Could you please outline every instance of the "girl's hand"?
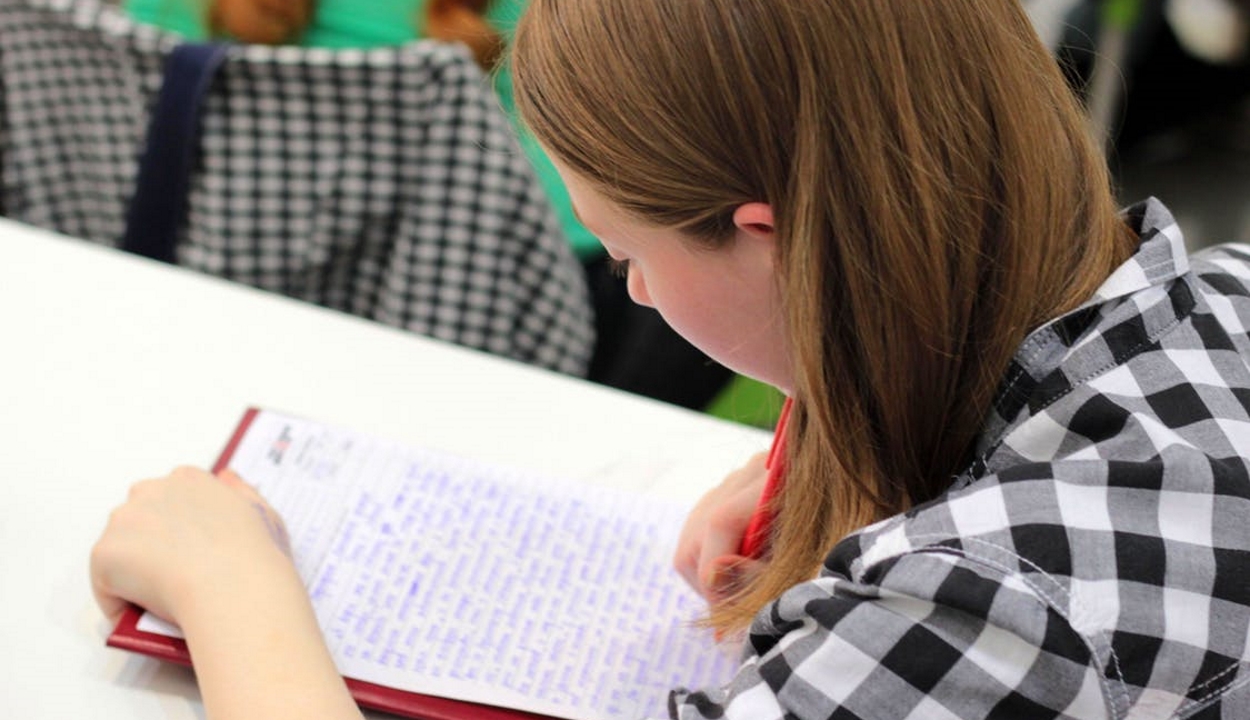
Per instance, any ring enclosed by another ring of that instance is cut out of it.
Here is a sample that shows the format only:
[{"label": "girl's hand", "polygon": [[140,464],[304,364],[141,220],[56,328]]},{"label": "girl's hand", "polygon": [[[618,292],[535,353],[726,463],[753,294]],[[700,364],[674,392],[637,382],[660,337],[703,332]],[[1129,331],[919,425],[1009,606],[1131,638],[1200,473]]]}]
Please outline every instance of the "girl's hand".
[{"label": "girl's hand", "polygon": [[198,468],[182,467],[162,479],[139,482],[131,488],[128,500],[113,512],[104,533],[93,548],[90,564],[93,590],[98,604],[110,621],[116,621],[128,603],[134,603],[170,621],[177,622],[188,602],[211,596],[216,591],[293,573],[286,532],[281,520],[254,489],[229,470],[216,477]]},{"label": "girl's hand", "polygon": [[763,492],[767,475],[765,464],[768,453],[759,453],[751,458],[743,467],[727,476],[721,484],[704,495],[687,518],[679,539],[674,559],[674,565],[683,578],[710,603],[714,604],[725,598],[748,577],[759,569],[760,561],[742,556],[739,552],[746,529]]},{"label": "girl's hand", "polygon": [[115,621],[130,601],[182,627],[192,656],[208,720],[362,720],[323,640],[312,605],[289,555],[284,525],[264,500],[235,474],[227,471],[217,478],[202,470],[182,467],[164,478],[135,484],[126,503],[114,511],[91,556],[92,587],[103,613]]}]

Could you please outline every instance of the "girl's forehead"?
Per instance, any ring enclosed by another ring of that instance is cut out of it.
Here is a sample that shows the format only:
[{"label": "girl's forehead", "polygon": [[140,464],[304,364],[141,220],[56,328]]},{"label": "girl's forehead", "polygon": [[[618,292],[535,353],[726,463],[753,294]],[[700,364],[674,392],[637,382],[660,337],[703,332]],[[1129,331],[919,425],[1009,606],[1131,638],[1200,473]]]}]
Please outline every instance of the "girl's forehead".
[{"label": "girl's forehead", "polygon": [[612,203],[593,187],[591,183],[570,170],[558,161],[553,159],[553,163],[564,182],[570,198],[570,207],[573,214],[583,226],[593,234],[599,235],[604,230],[619,225],[623,215]]}]

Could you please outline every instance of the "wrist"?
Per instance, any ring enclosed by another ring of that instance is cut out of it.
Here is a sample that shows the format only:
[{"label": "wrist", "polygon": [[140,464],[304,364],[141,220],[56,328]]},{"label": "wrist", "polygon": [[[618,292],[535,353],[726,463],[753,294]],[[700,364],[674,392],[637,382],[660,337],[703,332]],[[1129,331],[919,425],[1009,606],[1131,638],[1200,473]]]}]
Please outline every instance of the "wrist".
[{"label": "wrist", "polygon": [[273,720],[306,720],[362,718],[325,644],[307,592],[292,564],[288,561],[274,565],[256,562],[247,576],[234,577],[235,587],[222,584],[199,593],[187,601],[184,631],[209,720],[239,720],[261,716]]},{"label": "wrist", "polygon": [[258,546],[243,560],[225,553],[222,557],[202,558],[170,588],[169,608],[174,620],[188,637],[188,641],[202,629],[210,633],[218,631],[222,623],[264,611],[265,607],[282,606],[308,602],[305,588],[290,558],[273,545]]}]

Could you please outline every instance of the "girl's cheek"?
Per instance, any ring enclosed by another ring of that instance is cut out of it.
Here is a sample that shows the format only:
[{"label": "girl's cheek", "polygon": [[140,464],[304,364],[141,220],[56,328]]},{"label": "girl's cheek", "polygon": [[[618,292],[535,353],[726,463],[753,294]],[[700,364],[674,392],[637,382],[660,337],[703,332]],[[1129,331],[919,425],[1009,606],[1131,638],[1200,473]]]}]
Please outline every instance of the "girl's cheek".
[{"label": "girl's cheek", "polygon": [[627,290],[632,300],[637,304],[648,307],[654,307],[654,304],[648,291],[643,274],[635,263],[631,263],[628,271],[627,280]]}]

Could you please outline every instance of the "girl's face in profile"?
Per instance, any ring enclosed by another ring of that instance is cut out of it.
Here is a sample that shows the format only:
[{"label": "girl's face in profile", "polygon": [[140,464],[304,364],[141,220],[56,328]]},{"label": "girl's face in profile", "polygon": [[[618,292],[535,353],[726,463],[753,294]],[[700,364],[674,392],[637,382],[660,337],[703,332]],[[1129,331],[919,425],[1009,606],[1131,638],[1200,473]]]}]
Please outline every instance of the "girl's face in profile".
[{"label": "girl's face in profile", "polygon": [[750,203],[739,207],[734,218],[738,227],[732,240],[717,248],[709,248],[671,229],[658,227],[633,218],[593,189],[590,184],[557,162],[556,166],[567,187],[578,218],[595,235],[626,274],[630,297],[638,304],[656,308],[668,324],[699,349],[728,368],[790,392],[792,386],[785,321],[774,273],[774,245],[772,211],[763,203]]}]

